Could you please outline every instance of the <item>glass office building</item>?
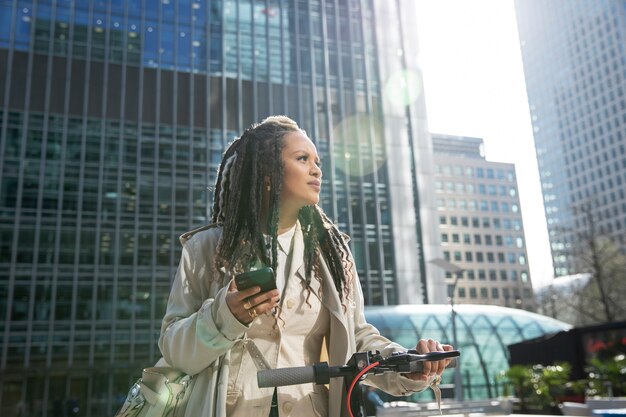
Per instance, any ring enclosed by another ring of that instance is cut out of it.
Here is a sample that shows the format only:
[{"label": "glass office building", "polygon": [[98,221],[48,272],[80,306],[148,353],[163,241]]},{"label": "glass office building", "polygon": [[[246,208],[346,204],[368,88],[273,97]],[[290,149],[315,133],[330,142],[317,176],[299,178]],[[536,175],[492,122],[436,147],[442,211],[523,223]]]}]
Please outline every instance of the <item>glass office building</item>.
[{"label": "glass office building", "polygon": [[540,0],[516,0],[515,4],[527,90],[553,261],[556,276],[564,276],[586,271],[576,263],[581,244],[590,233],[610,238],[623,254],[626,250],[626,49],[626,0],[560,0],[547,2]]},{"label": "glass office building", "polygon": [[446,286],[440,271],[426,273],[427,259],[440,258],[432,192],[418,185],[432,169],[414,32],[415,9],[411,1],[377,2],[366,0],[244,0],[200,1],[193,0],[77,1],[0,0],[0,415],[55,415],[70,406],[86,416],[111,415],[140,371],[159,357],[156,340],[180,252],[177,236],[207,222],[217,166],[224,147],[248,125],[270,114],[286,114],[296,119],[315,141],[322,157],[326,184],[322,192],[322,206],[349,236],[368,305],[442,302]]}]

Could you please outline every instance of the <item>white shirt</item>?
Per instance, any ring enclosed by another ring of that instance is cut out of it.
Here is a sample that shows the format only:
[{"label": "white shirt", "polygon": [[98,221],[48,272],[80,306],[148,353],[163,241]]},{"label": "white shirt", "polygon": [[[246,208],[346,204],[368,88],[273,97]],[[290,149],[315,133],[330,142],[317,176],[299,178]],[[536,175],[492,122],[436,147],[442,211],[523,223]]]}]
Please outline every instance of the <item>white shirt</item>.
[{"label": "white shirt", "polygon": [[288,256],[290,253],[292,248],[294,233],[295,235],[296,224],[291,229],[277,236],[278,244],[278,255],[277,270],[275,274],[276,284],[277,288],[283,293],[284,285],[286,280],[285,273],[288,264],[292,259]]},{"label": "white shirt", "polygon": [[[304,276],[303,260],[304,244],[299,221],[294,228],[280,235],[276,276],[277,286],[281,293],[282,307],[278,318],[268,313],[257,317],[248,331],[246,340],[252,340],[263,355],[271,368],[306,366],[319,362],[322,342],[329,329],[329,313],[321,304],[318,281],[312,277],[311,291],[308,290]],[[258,388],[256,376],[257,368],[243,342],[235,345],[231,351],[231,372],[228,385],[227,411],[228,417],[267,417],[274,388]],[[328,402],[326,386],[311,383],[277,388],[280,417],[309,417],[326,416],[325,410]]]}]

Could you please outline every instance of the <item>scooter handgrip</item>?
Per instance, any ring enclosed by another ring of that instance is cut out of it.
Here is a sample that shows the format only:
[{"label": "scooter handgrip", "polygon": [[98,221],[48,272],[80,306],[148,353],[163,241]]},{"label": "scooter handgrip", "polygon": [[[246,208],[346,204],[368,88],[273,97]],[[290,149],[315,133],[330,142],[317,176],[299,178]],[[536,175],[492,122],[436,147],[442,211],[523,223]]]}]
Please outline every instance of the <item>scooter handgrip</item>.
[{"label": "scooter handgrip", "polygon": [[315,371],[313,366],[305,366],[303,367],[298,367],[275,369],[270,369],[262,370],[257,372],[257,380],[259,388],[273,387],[295,385],[315,382]]}]

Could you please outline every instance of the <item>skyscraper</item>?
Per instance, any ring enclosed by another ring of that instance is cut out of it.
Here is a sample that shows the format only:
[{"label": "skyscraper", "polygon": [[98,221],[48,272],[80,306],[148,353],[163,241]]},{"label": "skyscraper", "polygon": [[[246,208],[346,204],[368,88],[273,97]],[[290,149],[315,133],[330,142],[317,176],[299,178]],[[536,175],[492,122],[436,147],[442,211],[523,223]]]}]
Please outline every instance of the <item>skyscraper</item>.
[{"label": "skyscraper", "polygon": [[367,303],[377,305],[444,301],[443,275],[435,270],[426,274],[427,260],[438,256],[433,193],[423,185],[432,168],[414,31],[410,30],[415,11],[412,2],[244,0],[61,1],[0,0],[0,338],[0,415],[10,415],[19,409],[46,415],[76,404],[86,416],[110,415],[141,368],[151,364],[160,356],[155,343],[180,252],[177,235],[208,222],[212,187],[223,147],[251,123],[271,114],[286,114],[296,119],[316,143],[322,157],[325,182],[321,198],[324,209],[349,234]]},{"label": "skyscraper", "polygon": [[556,277],[581,272],[576,260],[580,253],[580,235],[594,229],[595,235],[608,237],[625,252],[626,248],[626,52],[626,2],[622,0],[560,0],[547,2],[539,0],[516,0],[515,4],[527,90],[554,266]]},{"label": "skyscraper", "polygon": [[486,304],[522,308],[533,311],[535,307],[529,268],[515,168],[514,164],[487,161],[484,156],[483,140],[478,138],[436,134],[432,134],[435,165],[435,182],[440,234],[445,260],[462,269],[457,278],[454,273],[448,273],[446,280],[450,289],[455,291],[454,296],[457,303]]}]

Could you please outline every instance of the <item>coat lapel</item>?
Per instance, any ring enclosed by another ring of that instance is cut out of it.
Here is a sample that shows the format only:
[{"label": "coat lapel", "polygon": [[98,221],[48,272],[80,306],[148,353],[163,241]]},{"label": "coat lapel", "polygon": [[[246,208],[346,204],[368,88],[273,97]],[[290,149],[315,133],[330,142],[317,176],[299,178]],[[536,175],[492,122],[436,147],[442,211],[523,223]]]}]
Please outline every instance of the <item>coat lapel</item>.
[{"label": "coat lapel", "polygon": [[[345,319],[343,313],[341,302],[338,295],[330,272],[321,254],[319,254],[319,260],[321,265],[322,279],[322,297],[321,302],[342,324]],[[290,276],[296,276],[306,282],[306,274],[304,266],[304,244],[302,232],[299,221],[294,234],[292,261],[290,269]],[[316,279],[312,279],[310,285],[313,293],[319,297],[320,282]]]}]

